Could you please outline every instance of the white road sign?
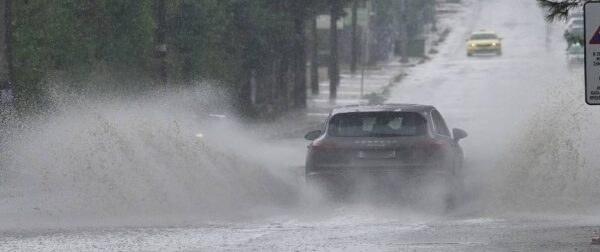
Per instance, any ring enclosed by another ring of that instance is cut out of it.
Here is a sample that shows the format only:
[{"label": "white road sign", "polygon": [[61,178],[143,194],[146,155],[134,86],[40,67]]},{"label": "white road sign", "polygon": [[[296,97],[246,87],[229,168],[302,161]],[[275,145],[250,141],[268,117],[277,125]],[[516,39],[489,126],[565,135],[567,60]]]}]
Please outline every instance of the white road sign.
[{"label": "white road sign", "polygon": [[590,105],[600,105],[600,2],[594,1],[592,2],[587,2],[584,7],[585,47],[585,61],[586,103]]}]

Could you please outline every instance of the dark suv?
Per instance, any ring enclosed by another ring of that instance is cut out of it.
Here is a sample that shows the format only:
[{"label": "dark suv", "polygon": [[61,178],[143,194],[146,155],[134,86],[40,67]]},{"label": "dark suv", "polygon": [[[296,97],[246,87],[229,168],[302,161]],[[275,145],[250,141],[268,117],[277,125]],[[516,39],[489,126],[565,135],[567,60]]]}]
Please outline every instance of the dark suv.
[{"label": "dark suv", "polygon": [[454,128],[451,135],[442,116],[433,106],[406,104],[387,104],[385,105],[353,105],[334,109],[329,116],[322,130],[312,131],[305,135],[306,139],[312,141],[308,148],[305,171],[307,182],[313,182],[328,183],[349,174],[355,175],[374,174],[399,174],[404,177],[409,177],[414,174],[435,174],[445,180],[449,194],[453,196],[457,184],[461,184],[461,171],[463,160],[463,152],[457,141],[467,136],[465,131]]}]

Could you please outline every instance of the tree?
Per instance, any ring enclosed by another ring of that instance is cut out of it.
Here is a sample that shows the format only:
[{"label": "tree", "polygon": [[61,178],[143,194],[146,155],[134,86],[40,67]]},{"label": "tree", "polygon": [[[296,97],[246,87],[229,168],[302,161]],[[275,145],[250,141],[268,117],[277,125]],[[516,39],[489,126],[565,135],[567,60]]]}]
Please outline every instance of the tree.
[{"label": "tree", "polygon": [[139,92],[141,86],[149,85],[146,77],[154,72],[149,68],[153,45],[152,43],[153,35],[152,1],[123,1],[117,0],[83,1],[69,0],[52,2],[41,0],[30,0],[26,1],[13,1],[12,52],[14,69],[13,82],[18,109],[22,112],[36,112],[49,109],[52,102],[47,95],[47,83],[53,83],[70,92],[101,92],[116,91]]},{"label": "tree", "polygon": [[432,28],[431,26],[431,31],[436,32],[437,30],[437,19],[436,15],[437,11],[436,2],[435,0],[429,0],[428,3],[428,17],[430,24],[431,22]]},{"label": "tree", "polygon": [[329,94],[330,101],[337,99],[337,88],[339,85],[340,80],[338,52],[338,30],[337,23],[338,19],[342,16],[343,8],[342,0],[329,0],[330,16],[330,25],[329,46],[330,50],[329,54],[328,75],[330,82],[330,96]]},{"label": "tree", "polygon": [[13,89],[12,85],[14,81],[14,73],[12,59],[12,0],[5,0],[3,4],[0,4],[0,23],[1,21],[0,28],[0,90],[6,92],[7,89],[9,93],[6,95],[12,96]]},{"label": "tree", "polygon": [[549,21],[552,21],[556,19],[566,19],[570,10],[580,7],[592,0],[537,0],[539,5],[547,11],[546,19]]},{"label": "tree", "polygon": [[199,84],[216,86],[232,100],[239,113],[246,116],[269,116],[292,108],[301,109],[305,107],[307,86],[306,49],[307,21],[313,19],[329,2],[320,0],[150,0],[142,1],[98,0],[94,1],[68,0],[54,2],[43,0],[12,1],[14,8],[14,58],[16,90],[29,100],[23,102],[41,110],[51,108],[52,101],[47,97],[45,83],[55,83],[70,92],[112,92],[130,94],[152,88],[154,84],[177,83],[183,80],[186,84],[195,79],[210,80]]},{"label": "tree", "polygon": [[294,95],[294,109],[302,109],[306,108],[306,94],[307,90],[306,85],[306,79],[307,75],[306,66],[306,38],[305,31],[308,11],[306,7],[305,8],[306,1],[293,0],[292,6],[293,12],[294,33],[293,46],[293,53]]},{"label": "tree", "polygon": [[400,46],[401,62],[406,64],[409,60],[408,59],[408,42],[409,38],[408,29],[407,21],[408,23],[407,12],[407,7],[406,0],[399,0],[399,9],[400,17],[398,18],[399,30]]},{"label": "tree", "polygon": [[319,53],[319,45],[317,25],[317,16],[315,15],[311,19],[311,23],[310,27],[311,33],[311,54],[310,61],[311,59],[310,65],[311,87],[311,91],[313,95],[319,95],[319,61],[318,57]]},{"label": "tree", "polygon": [[[310,19],[311,47],[310,45],[311,51],[310,64],[311,88],[312,94],[315,95],[319,94],[319,37],[317,23],[318,16],[321,14],[329,13],[330,4],[328,1],[312,0],[312,7],[310,13]],[[323,10],[327,10],[324,13]]]},{"label": "tree", "polygon": [[374,46],[373,47],[375,50],[372,57],[370,57],[370,63],[381,60],[388,60],[393,51],[394,45],[398,35],[397,21],[398,11],[397,5],[398,0],[378,0],[372,2],[373,6],[374,15],[372,27],[373,27]]},{"label": "tree", "polygon": [[155,52],[158,59],[158,66],[159,80],[161,84],[166,85],[168,80],[167,69],[167,64],[166,60],[167,54],[167,50],[166,35],[167,31],[166,14],[166,5],[165,0],[155,0],[155,6],[157,18],[157,25],[155,39],[156,37],[156,43]]},{"label": "tree", "polygon": [[200,38],[198,38],[205,26],[197,20],[204,17],[193,2],[186,1],[182,1],[179,5],[177,14],[169,20],[169,28],[167,33],[171,43],[176,51],[182,58],[181,74],[182,80],[186,83],[191,83],[194,70],[193,72],[193,53],[195,47],[200,47]]}]

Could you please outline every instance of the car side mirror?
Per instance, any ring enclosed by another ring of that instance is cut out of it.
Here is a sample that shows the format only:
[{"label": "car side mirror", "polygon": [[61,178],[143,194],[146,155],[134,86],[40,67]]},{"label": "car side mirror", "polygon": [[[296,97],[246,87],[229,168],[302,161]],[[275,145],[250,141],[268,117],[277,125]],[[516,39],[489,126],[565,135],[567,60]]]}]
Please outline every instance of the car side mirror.
[{"label": "car side mirror", "polygon": [[500,37],[501,38],[497,38],[501,41],[504,39]]},{"label": "car side mirror", "polygon": [[464,130],[455,128],[454,127],[453,132],[454,141],[458,142],[459,140],[467,137],[468,135]]},{"label": "car side mirror", "polygon": [[307,140],[312,141],[316,139],[321,136],[322,132],[321,130],[316,130],[314,131],[309,132],[303,137]]}]

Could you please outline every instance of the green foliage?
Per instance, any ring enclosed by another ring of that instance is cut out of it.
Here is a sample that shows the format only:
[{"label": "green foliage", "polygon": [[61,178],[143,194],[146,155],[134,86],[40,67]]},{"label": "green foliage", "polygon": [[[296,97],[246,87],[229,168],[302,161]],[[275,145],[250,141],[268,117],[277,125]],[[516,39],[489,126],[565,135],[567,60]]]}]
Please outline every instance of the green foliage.
[{"label": "green foliage", "polygon": [[194,75],[206,78],[228,81],[235,81],[244,68],[255,70],[266,67],[269,58],[276,54],[285,45],[291,42],[293,34],[291,28],[293,24],[291,18],[283,12],[277,10],[277,4],[268,4],[273,1],[263,0],[248,1],[240,0],[206,0],[202,1],[182,0],[177,11],[170,21],[170,41],[180,56],[191,55]]},{"label": "green foliage", "polygon": [[549,21],[552,21],[556,19],[563,20],[567,18],[569,11],[573,9],[582,7],[585,3],[591,0],[537,0],[539,5],[547,11],[546,19]]},{"label": "green foliage", "polygon": [[[76,92],[136,92],[152,86],[156,77],[155,39],[157,25],[155,0],[65,0],[57,1],[35,0],[14,1],[14,28],[13,41],[17,96],[38,103],[44,103],[44,86],[46,81],[54,81]],[[293,82],[288,65],[281,66],[276,62],[291,62],[296,53],[292,50],[296,37],[298,18],[307,20],[318,13],[329,11],[330,2],[317,0],[167,0],[166,4],[167,22],[167,56],[169,83],[175,83],[206,79],[223,86],[236,96],[243,98],[248,96],[244,91],[250,78],[254,77],[261,80],[258,89],[269,99],[281,99],[287,102],[288,93],[276,95],[275,87],[285,87]],[[349,0],[335,0],[341,10]]]},{"label": "green foliage", "polygon": [[96,33],[97,39],[102,42],[97,49],[98,57],[112,63],[116,63],[116,67],[124,67],[128,69],[139,67],[144,68],[152,55],[153,47],[153,31],[154,27],[152,11],[152,1],[148,0],[127,1],[117,0],[107,0],[103,1],[99,1],[101,13],[104,17],[104,27],[100,27]]},{"label": "green foliage", "polygon": [[[112,77],[141,76],[147,71],[152,49],[153,18],[151,1],[120,1],[116,0],[94,1],[67,0],[55,2],[39,0],[15,1],[15,25],[14,34],[15,62],[18,90],[29,92],[41,93],[41,82],[58,74],[62,79],[67,78],[73,83],[79,83],[100,71],[108,72]],[[88,82],[92,85],[102,85],[102,83]],[[93,86],[79,88],[94,88]]]}]

